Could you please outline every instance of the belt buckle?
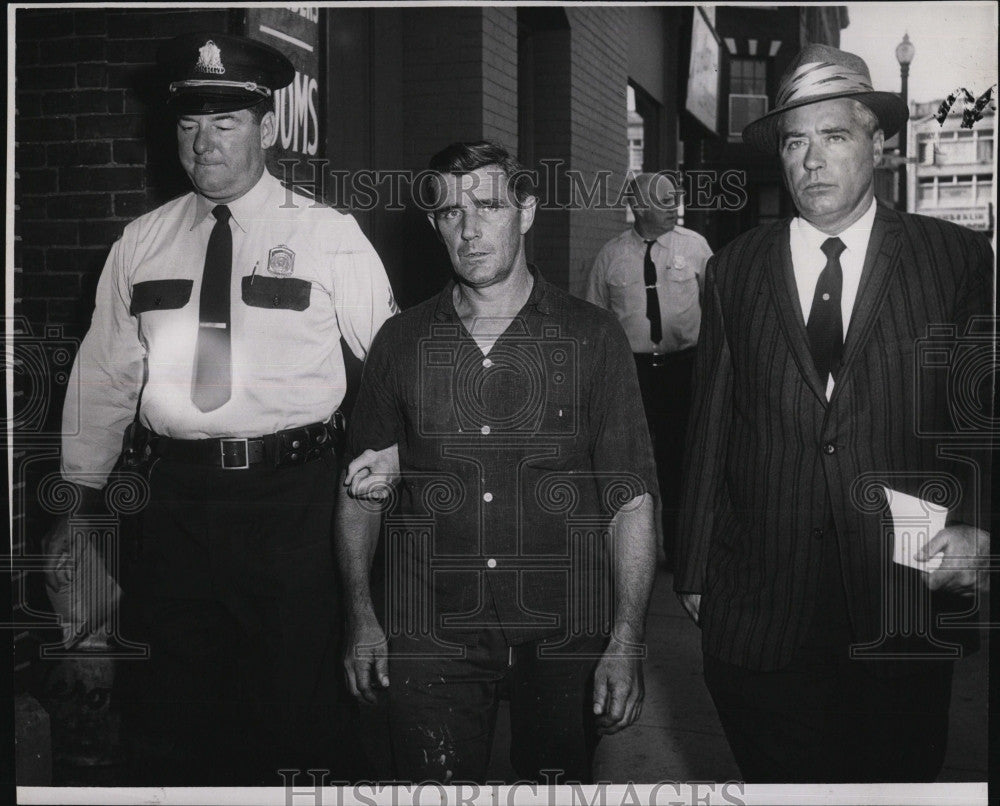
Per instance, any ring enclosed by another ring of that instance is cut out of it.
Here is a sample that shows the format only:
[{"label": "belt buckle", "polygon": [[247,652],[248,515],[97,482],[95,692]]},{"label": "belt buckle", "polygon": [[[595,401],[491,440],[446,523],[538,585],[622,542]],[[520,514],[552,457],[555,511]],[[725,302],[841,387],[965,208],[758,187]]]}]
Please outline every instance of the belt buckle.
[{"label": "belt buckle", "polygon": [[[221,467],[224,469],[233,469],[238,470],[249,469],[249,461],[248,438],[234,438],[232,439],[220,439],[220,449]],[[240,464],[230,464],[231,460],[243,463]],[[242,450],[242,457],[240,460],[240,450]],[[231,449],[227,454],[227,448]]]}]

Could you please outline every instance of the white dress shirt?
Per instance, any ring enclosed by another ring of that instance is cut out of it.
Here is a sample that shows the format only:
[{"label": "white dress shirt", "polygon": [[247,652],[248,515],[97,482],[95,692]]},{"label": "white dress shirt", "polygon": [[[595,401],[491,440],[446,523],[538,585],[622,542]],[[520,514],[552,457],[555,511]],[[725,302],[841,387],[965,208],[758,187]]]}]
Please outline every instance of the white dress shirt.
[{"label": "white dress shirt", "polygon": [[[843,279],[841,302],[842,321],[845,341],[847,335],[861,277],[876,210],[876,203],[873,199],[867,211],[853,224],[835,236],[826,234],[801,217],[794,218],[790,225],[790,248],[793,267],[804,322],[808,323],[816,287],[819,277],[826,265],[827,258],[821,247],[828,238],[838,237],[846,247],[840,256]],[[827,378],[826,393],[828,400],[835,386],[832,375]]]},{"label": "white dress shirt", "polygon": [[140,421],[159,435],[185,439],[258,436],[329,419],[341,402],[347,385],[340,337],[361,360],[379,328],[397,309],[380,259],[354,219],[288,190],[266,171],[256,185],[230,205],[233,258],[231,280],[232,396],[223,406],[203,413],[190,399],[199,323],[200,290],[207,244],[215,222],[212,202],[193,192],[173,200],[129,224],[111,250],[99,282],[92,324],[76,358],[64,406],[63,477],[86,486],[101,487],[120,452],[123,431],[132,419],[141,393]]}]

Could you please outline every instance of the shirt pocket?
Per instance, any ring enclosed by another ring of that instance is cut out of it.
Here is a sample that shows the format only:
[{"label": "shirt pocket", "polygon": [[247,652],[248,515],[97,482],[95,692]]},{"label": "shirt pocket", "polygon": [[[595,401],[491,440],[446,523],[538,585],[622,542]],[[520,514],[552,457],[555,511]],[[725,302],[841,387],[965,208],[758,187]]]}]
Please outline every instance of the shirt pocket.
[{"label": "shirt pocket", "polygon": [[684,283],[694,281],[696,282],[697,273],[695,267],[688,263],[684,262],[679,265],[676,264],[668,269],[664,274],[667,281],[679,283]]},{"label": "shirt pocket", "polygon": [[171,279],[169,280],[155,280],[139,282],[133,285],[130,307],[130,315],[135,316],[147,312],[157,310],[174,310],[182,308],[189,302],[193,285],[193,280],[187,279]]},{"label": "shirt pocket", "polygon": [[256,275],[242,277],[242,298],[244,303],[251,307],[284,310],[304,311],[310,306],[312,282],[298,278],[278,278]]}]

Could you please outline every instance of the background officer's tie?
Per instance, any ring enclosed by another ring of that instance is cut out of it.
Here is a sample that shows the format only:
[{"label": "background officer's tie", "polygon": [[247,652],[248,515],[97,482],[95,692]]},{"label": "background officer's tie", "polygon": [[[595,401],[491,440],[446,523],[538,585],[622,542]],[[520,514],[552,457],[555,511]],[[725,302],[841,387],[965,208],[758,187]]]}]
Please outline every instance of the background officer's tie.
[{"label": "background officer's tie", "polygon": [[843,329],[841,307],[843,276],[839,257],[846,247],[839,238],[828,238],[820,247],[827,257],[827,262],[818,280],[806,329],[808,334],[812,356],[819,375],[824,384],[831,373],[836,381],[840,366],[843,344]]},{"label": "background officer's tie", "polygon": [[229,400],[231,395],[231,357],[230,296],[232,261],[232,236],[229,224],[231,213],[227,206],[220,205],[211,210],[216,219],[208,244],[204,266],[200,298],[200,320],[192,394],[192,401],[202,411],[213,411]]},{"label": "background officer's tie", "polygon": [[653,343],[659,343],[662,338],[662,330],[660,309],[657,291],[657,277],[656,268],[651,256],[651,250],[656,240],[646,240],[647,245],[644,262],[644,282],[646,290],[646,299],[647,303],[646,316],[650,323],[650,338]]}]

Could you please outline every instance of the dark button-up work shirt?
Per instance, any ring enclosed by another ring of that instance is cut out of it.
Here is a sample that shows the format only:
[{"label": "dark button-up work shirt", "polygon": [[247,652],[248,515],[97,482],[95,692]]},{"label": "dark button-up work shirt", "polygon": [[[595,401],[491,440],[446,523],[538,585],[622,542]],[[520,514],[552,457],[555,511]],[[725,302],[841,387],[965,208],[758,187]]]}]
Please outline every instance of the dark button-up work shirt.
[{"label": "dark button-up work shirt", "polygon": [[372,344],[349,431],[349,456],[398,443],[402,479],[397,500],[387,516],[387,634],[438,638],[473,644],[478,630],[500,626],[511,644],[551,636],[592,634],[607,629],[613,602],[610,520],[623,504],[644,493],[657,494],[654,463],[629,343],[613,315],[562,291],[535,273],[531,297],[486,355],[459,319],[453,303],[453,281],[436,297],[386,321]]}]

